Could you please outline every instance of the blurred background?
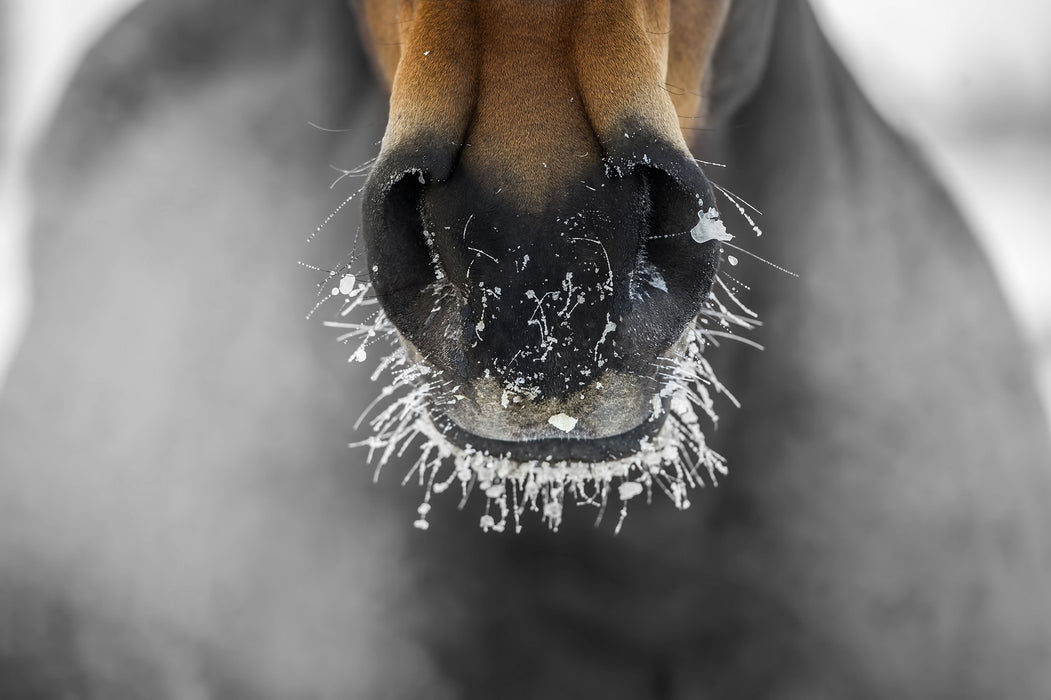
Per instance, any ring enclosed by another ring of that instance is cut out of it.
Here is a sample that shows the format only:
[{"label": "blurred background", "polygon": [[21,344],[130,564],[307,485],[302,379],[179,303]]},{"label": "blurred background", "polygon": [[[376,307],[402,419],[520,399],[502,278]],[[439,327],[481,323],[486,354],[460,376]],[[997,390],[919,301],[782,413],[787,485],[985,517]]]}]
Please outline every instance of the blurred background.
[{"label": "blurred background", "polygon": [[[884,115],[919,143],[975,226],[1034,349],[1045,399],[1051,399],[1051,227],[1045,207],[1051,197],[1051,4],[1044,0],[886,0],[862,3],[813,0],[821,20],[839,50]],[[91,42],[136,0],[0,0],[0,317],[0,382],[28,309],[25,228],[29,207],[23,183],[25,158],[82,55]]]}]

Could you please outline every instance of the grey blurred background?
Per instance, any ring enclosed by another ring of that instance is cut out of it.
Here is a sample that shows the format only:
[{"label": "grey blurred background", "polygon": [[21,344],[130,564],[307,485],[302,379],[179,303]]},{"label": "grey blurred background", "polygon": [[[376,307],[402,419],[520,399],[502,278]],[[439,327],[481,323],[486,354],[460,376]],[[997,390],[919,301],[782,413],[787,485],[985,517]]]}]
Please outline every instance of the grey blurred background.
[{"label": "grey blurred background", "polygon": [[[923,148],[975,226],[1034,349],[1045,399],[1051,399],[1051,234],[1046,207],[1051,196],[1051,4],[1044,0],[885,0],[874,2],[814,1],[823,25],[880,110]],[[28,310],[25,228],[30,207],[24,185],[24,161],[86,47],[136,0],[0,0],[0,89],[0,382]],[[70,290],[70,304],[76,304],[77,290]]]}]

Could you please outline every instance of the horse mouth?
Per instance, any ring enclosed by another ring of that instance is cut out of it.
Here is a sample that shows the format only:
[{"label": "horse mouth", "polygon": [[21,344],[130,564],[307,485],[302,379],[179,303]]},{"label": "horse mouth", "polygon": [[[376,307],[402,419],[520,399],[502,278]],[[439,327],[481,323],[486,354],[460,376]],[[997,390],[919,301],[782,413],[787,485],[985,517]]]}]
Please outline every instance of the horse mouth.
[{"label": "horse mouth", "polygon": [[[365,409],[355,426],[369,425],[371,435],[351,446],[364,447],[377,478],[384,467],[398,461],[407,468],[402,482],[417,481],[424,490],[414,527],[427,530],[433,499],[443,499],[448,491],[459,492],[460,508],[466,507],[472,492],[482,501],[481,530],[490,531],[521,530],[526,520],[538,516],[550,530],[559,530],[567,505],[596,507],[598,523],[608,507],[618,511],[614,533],[621,528],[629,501],[663,495],[678,509],[690,508],[689,492],[707,482],[713,485],[726,470],[724,458],[708,446],[702,425],[705,416],[716,424],[713,395],[726,392],[702,354],[707,343],[714,338],[704,317],[690,323],[672,346],[641,371],[608,368],[588,384],[553,396],[522,378],[489,376],[464,378],[445,356],[423,353],[381,311],[365,323],[333,320],[325,324],[346,330],[341,340],[359,343],[351,358],[364,363],[375,343],[388,339],[392,351],[381,358],[372,379],[388,378],[383,390]],[[370,284],[345,274],[337,290],[346,297],[341,313],[345,316],[369,302]],[[718,319],[731,318],[747,329],[753,325],[719,305]]]},{"label": "horse mouth", "polygon": [[654,396],[651,403],[655,410],[648,410],[648,415],[634,427],[612,435],[594,436],[576,436],[565,430],[567,421],[575,427],[576,419],[564,413],[553,414],[546,428],[521,437],[514,434],[504,438],[481,435],[461,425],[446,412],[435,409],[428,411],[432,424],[450,442],[462,448],[499,456],[518,462],[569,462],[598,463],[619,460],[637,453],[660,432],[669,413],[670,401],[667,397]]},{"label": "horse mouth", "polygon": [[692,323],[649,376],[609,370],[589,386],[562,396],[545,398],[537,389],[518,382],[504,383],[491,378],[455,381],[449,370],[429,361],[380,314],[374,325],[344,324],[366,339],[354,358],[365,360],[364,346],[373,338],[386,335],[394,342],[394,352],[382,360],[374,378],[389,372],[392,380],[372,405],[377,410],[369,421],[373,435],[355,444],[368,449],[368,460],[378,472],[391,461],[406,456],[411,463],[404,481],[417,480],[425,490],[414,526],[427,530],[431,501],[452,489],[461,493],[461,509],[475,492],[485,501],[479,525],[483,531],[521,530],[528,515],[537,513],[550,530],[560,529],[565,506],[573,504],[597,507],[599,522],[607,506],[620,508],[614,532],[618,532],[627,512],[627,503],[645,493],[646,501],[661,492],[679,509],[690,508],[689,491],[726,473],[724,459],[707,445],[700,417],[716,418],[709,389],[723,390],[701,353],[706,332]]}]

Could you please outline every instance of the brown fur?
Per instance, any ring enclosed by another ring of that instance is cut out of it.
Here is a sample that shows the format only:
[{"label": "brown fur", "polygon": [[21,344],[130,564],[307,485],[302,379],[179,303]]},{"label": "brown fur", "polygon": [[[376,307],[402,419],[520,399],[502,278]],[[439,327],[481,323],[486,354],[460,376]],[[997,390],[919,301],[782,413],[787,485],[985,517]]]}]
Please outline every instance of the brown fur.
[{"label": "brown fur", "polygon": [[450,143],[468,143],[461,156],[467,168],[476,166],[499,186],[504,185],[513,190],[523,206],[536,208],[578,176],[587,162],[600,158],[600,146],[627,117],[644,121],[654,132],[689,152],[678,123],[691,130],[702,125],[700,91],[726,8],[726,2],[645,2],[641,0],[613,4],[592,0],[553,3],[516,1],[394,2],[387,0],[363,0],[358,4],[374,59],[391,89],[390,115],[383,145],[389,150],[420,133],[438,133]]}]

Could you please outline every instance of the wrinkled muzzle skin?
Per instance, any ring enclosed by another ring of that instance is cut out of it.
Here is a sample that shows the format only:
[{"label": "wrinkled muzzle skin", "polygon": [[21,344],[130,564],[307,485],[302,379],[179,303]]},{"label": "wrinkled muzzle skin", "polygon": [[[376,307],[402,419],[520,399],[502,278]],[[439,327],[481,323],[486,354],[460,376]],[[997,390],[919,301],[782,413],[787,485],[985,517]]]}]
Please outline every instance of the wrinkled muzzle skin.
[{"label": "wrinkled muzzle skin", "polygon": [[[526,459],[610,460],[638,448],[639,440],[661,426],[661,370],[706,300],[717,269],[721,243],[697,228],[716,207],[712,188],[688,148],[679,115],[699,115],[702,107],[697,91],[678,86],[704,86],[711,53],[725,17],[727,3],[618,2],[505,0],[494,2],[420,0],[416,2],[364,2],[358,7],[380,71],[391,81],[390,113],[382,148],[364,191],[363,230],[372,284],[382,306],[412,356],[439,371],[453,398],[431,408],[432,418],[453,441]],[[700,118],[682,120],[695,128]]]}]

